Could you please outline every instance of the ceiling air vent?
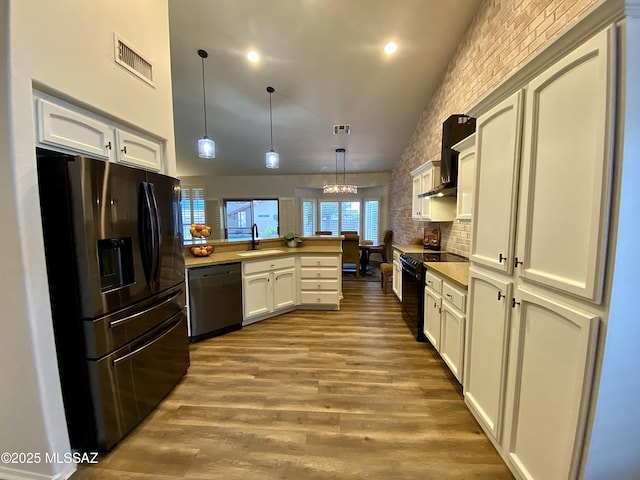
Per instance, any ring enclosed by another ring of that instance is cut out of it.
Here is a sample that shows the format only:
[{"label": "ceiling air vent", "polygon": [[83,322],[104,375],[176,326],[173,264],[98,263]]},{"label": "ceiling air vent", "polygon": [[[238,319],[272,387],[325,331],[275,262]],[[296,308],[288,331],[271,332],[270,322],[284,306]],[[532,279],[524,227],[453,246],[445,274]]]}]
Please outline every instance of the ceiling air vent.
[{"label": "ceiling air vent", "polygon": [[153,65],[131,47],[126,44],[124,40],[114,33],[114,50],[115,62],[122,66],[152,86],[154,86],[153,73]]},{"label": "ceiling air vent", "polygon": [[350,125],[334,125],[333,127],[333,131],[334,135],[343,134],[350,134]]}]

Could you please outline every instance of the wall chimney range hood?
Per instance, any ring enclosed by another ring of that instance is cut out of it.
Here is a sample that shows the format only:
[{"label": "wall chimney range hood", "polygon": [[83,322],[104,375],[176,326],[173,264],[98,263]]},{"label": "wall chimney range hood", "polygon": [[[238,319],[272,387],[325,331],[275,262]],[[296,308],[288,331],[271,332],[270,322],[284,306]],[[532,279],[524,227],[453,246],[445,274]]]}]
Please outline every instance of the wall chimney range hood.
[{"label": "wall chimney range hood", "polygon": [[452,149],[451,147],[475,132],[476,124],[476,119],[467,115],[460,114],[451,115],[443,124],[442,145],[441,163],[440,165],[441,183],[434,189],[419,195],[420,198],[425,197],[436,196],[440,197],[447,196],[455,196],[457,192],[458,162],[458,152]]}]

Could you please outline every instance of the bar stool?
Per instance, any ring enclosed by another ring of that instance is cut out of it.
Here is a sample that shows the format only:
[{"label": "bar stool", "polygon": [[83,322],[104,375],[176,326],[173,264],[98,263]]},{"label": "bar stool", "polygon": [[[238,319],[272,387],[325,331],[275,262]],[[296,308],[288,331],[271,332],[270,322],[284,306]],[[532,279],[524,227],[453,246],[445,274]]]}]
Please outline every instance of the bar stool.
[{"label": "bar stool", "polygon": [[381,263],[379,268],[381,273],[381,286],[384,294],[388,293],[387,292],[387,287],[389,279],[393,277],[393,268],[392,264],[386,263]]}]

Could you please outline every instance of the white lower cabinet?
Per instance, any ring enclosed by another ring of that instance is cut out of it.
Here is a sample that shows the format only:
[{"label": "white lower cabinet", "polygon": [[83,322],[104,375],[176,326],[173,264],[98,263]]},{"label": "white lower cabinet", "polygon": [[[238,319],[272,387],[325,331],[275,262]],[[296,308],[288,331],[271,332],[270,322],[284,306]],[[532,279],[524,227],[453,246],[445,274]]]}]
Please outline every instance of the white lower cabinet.
[{"label": "white lower cabinet", "polygon": [[424,319],[423,332],[425,336],[436,350],[439,350],[440,344],[441,316],[441,306],[442,300],[440,294],[428,288],[425,288],[424,295]]},{"label": "white lower cabinet", "polygon": [[300,305],[305,306],[310,305],[334,308],[338,308],[341,295],[341,279],[340,260],[338,255],[300,255]]},{"label": "white lower cabinet", "polygon": [[465,324],[466,290],[455,285],[447,279],[440,276],[428,270],[425,277],[424,302],[424,323],[423,332],[428,340],[437,351],[458,381],[462,382],[464,358]]},{"label": "white lower cabinet", "polygon": [[400,252],[394,248],[393,253],[393,261],[392,265],[393,269],[392,282],[392,289],[394,293],[401,302],[402,300],[402,269],[400,261]]},{"label": "white lower cabinet", "polygon": [[510,438],[506,449],[512,464],[524,478],[531,479],[558,480],[576,477],[581,454],[582,442],[578,441],[584,433],[591,387],[599,318],[591,313],[521,288],[516,290],[514,301],[517,313],[514,319],[513,337],[510,343],[512,352],[513,376],[509,382],[514,394],[508,413],[511,424]]},{"label": "white lower cabinet", "polygon": [[509,339],[512,290],[512,284],[508,278],[503,278],[472,267],[470,271],[469,284],[469,306],[466,332],[465,361],[465,370],[463,378],[463,387],[465,402],[484,429],[497,443],[501,441],[505,386],[507,374],[508,344]]},{"label": "white lower cabinet", "polygon": [[243,320],[246,324],[266,318],[274,313],[296,305],[296,278],[295,257],[284,257],[272,259],[247,262],[243,262]]},{"label": "white lower cabinet", "polygon": [[458,381],[462,383],[462,374],[464,342],[465,316],[445,300],[442,304],[441,321],[441,336],[440,353],[442,358]]}]

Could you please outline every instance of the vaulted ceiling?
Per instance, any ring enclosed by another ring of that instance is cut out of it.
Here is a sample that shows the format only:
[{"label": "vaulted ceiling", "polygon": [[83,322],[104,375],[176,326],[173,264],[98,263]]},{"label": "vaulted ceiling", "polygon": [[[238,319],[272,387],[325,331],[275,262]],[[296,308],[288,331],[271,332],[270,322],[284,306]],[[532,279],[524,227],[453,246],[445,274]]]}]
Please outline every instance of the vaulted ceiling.
[{"label": "vaulted ceiling", "polygon": [[[346,148],[346,172],[377,172],[390,170],[402,152],[481,0],[169,0],[176,150],[178,176],[211,175],[306,174],[335,172],[335,148]],[[197,141],[204,133],[202,65],[197,49],[205,49],[209,55],[205,62],[207,129],[217,146],[216,159],[198,158]],[[280,169],[265,169],[265,153],[270,147],[269,98],[266,86],[272,86],[273,144],[280,157]],[[351,125],[351,134],[333,135],[333,125]],[[397,44],[397,51],[390,56],[382,48],[391,40]],[[247,60],[246,55],[251,49],[258,52],[261,59],[255,64]]]}]

